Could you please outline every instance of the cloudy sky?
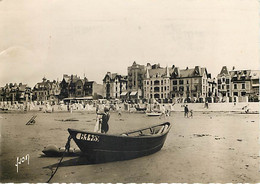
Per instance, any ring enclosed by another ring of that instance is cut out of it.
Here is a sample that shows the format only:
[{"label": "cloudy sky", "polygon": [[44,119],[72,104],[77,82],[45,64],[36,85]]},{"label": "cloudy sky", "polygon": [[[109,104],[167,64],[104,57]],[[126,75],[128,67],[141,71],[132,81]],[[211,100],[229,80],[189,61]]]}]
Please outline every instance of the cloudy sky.
[{"label": "cloudy sky", "polygon": [[0,0],[0,87],[10,82],[16,83],[21,82],[26,83],[32,86],[41,80],[43,76],[51,80],[62,79],[62,74],[76,74],[83,77],[84,73],[89,80],[95,80],[100,84],[107,71],[116,72],[127,75],[127,68],[135,61],[141,64],[152,63],[159,63],[163,66],[175,65],[181,68],[192,67],[198,65],[206,67],[213,76],[220,72],[222,66],[226,65],[230,70],[234,65],[238,69],[259,69],[259,5],[257,0],[149,0],[77,0],[73,1],[65,0]]}]

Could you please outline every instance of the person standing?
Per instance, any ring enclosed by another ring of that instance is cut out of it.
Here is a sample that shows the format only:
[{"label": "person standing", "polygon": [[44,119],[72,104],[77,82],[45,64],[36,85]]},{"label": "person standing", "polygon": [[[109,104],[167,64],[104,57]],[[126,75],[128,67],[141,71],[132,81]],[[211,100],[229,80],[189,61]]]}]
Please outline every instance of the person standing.
[{"label": "person standing", "polygon": [[99,122],[100,122],[101,126],[101,133],[107,133],[109,129],[109,127],[108,122],[110,117],[109,108],[107,107],[104,108],[104,113],[97,113],[97,115],[102,115],[102,116]]},{"label": "person standing", "polygon": [[160,120],[163,115],[165,119],[166,117],[166,110],[164,104],[163,104],[161,108],[161,111]]},{"label": "person standing", "polygon": [[187,117],[188,119],[188,114],[189,110],[188,109],[188,105],[185,105],[184,108],[184,117]]},{"label": "person standing", "polygon": [[122,116],[122,112],[121,105],[118,110],[118,116],[122,117],[120,116]]}]

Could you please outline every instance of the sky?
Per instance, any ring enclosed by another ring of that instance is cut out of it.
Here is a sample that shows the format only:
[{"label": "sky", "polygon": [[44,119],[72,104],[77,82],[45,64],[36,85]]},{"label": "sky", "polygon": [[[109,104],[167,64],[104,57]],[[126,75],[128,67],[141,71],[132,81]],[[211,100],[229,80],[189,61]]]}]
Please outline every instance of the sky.
[{"label": "sky", "polygon": [[162,67],[174,65],[181,68],[199,66],[206,67],[213,77],[219,73],[224,65],[230,69],[234,66],[238,69],[259,69],[259,2],[255,0],[145,0],[77,0],[73,1],[63,0],[53,0],[49,1],[43,0],[0,0],[0,87],[8,83],[16,83],[23,82],[33,87],[36,83],[41,81],[44,76],[50,80],[62,80],[63,74],[76,74],[82,78],[84,74],[89,79],[101,83],[107,71],[127,76],[127,68],[135,61],[139,64],[153,63],[160,63]]}]

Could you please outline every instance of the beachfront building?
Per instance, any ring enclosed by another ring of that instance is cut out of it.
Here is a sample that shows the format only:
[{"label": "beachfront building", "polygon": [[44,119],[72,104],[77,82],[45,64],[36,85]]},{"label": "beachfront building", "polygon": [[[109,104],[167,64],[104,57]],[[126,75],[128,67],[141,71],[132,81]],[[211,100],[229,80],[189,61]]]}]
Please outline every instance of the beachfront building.
[{"label": "beachfront building", "polygon": [[[259,90],[259,72],[260,71],[246,70],[233,70],[229,72],[231,76],[232,86],[233,101],[236,102],[247,102],[250,95],[250,97],[251,97],[259,95],[259,91],[257,93],[257,85]],[[255,83],[257,83],[256,81],[258,80],[258,84]]]},{"label": "beachfront building", "polygon": [[68,98],[69,96],[69,88],[70,76],[66,74],[64,74],[63,77],[62,81],[60,83],[60,92],[59,99],[61,100],[65,98]]},{"label": "beachfront building", "polygon": [[143,87],[144,99],[151,100],[149,99],[154,99],[160,102],[166,102],[171,97],[169,96],[170,90],[170,71],[168,67],[164,68],[159,66],[161,65],[157,64],[156,64],[152,66],[149,64],[148,63],[146,70],[145,76],[143,82]]},{"label": "beachfront building", "polygon": [[251,74],[251,84],[252,90],[251,88],[252,93],[250,94],[249,95],[249,101],[256,102],[260,101],[259,89],[260,81],[260,70],[252,70],[250,76]]},{"label": "beachfront building", "polygon": [[32,95],[31,88],[26,84],[18,83],[20,84],[12,83],[8,83],[10,84],[6,84],[6,86],[2,88],[1,92],[2,100],[3,101],[10,101],[11,103],[18,102],[23,102],[32,100]]},{"label": "beachfront building", "polygon": [[103,90],[103,86],[100,84],[98,84],[94,81],[88,81],[88,80],[85,76],[84,79],[82,79],[78,76],[76,75],[72,75],[70,76],[66,74],[64,74],[63,77],[63,79],[60,84],[61,91],[60,94],[60,99],[64,99],[69,101],[73,100],[74,101],[79,101],[90,100],[95,99],[102,98]]},{"label": "beachfront building", "polygon": [[83,87],[84,92],[84,96],[91,97],[93,97],[93,99],[98,99],[103,98],[103,85],[99,84],[98,84],[94,81],[86,81]]},{"label": "beachfront building", "polygon": [[220,74],[219,73],[217,77],[218,83],[218,91],[221,101],[230,102],[240,102],[255,101],[259,101],[259,79],[260,71],[258,70],[235,70],[234,66],[232,70],[228,71],[227,67],[223,66],[221,71]]},{"label": "beachfront building", "polygon": [[38,83],[34,86],[33,91],[33,99],[39,103],[42,104],[48,103],[47,102],[52,105],[57,104],[59,100],[58,101],[58,97],[60,93],[60,87],[59,82],[54,80],[53,81],[47,80],[45,77],[41,80],[43,81]]},{"label": "beachfront building", "polygon": [[215,78],[211,79],[211,74],[208,74],[208,99],[207,97],[208,101],[213,102],[217,102],[218,100],[218,88],[217,79]]},{"label": "beachfront building", "polygon": [[133,62],[132,66],[129,66],[128,69],[128,80],[127,87],[129,95],[129,99],[132,100],[142,99],[143,97],[143,80],[145,75],[146,67],[145,65],[141,65],[136,63],[137,62]]},{"label": "beachfront building", "polygon": [[217,76],[218,95],[220,97],[220,101],[222,102],[229,101],[229,97],[232,97],[232,86],[231,75],[229,71],[228,70],[227,66],[223,66],[220,73]]},{"label": "beachfront building", "polygon": [[104,78],[103,81],[104,94],[102,95],[107,99],[126,99],[127,95],[127,76],[123,76],[116,73],[107,72],[107,73]]},{"label": "beachfront building", "polygon": [[199,102],[204,102],[206,97],[208,97],[208,82],[209,76],[206,68],[201,67],[199,66],[195,66],[195,68],[189,69],[188,67],[185,69],[180,70],[179,67],[174,67],[170,79],[170,88],[171,92],[170,93],[170,97],[178,102],[190,101]]}]

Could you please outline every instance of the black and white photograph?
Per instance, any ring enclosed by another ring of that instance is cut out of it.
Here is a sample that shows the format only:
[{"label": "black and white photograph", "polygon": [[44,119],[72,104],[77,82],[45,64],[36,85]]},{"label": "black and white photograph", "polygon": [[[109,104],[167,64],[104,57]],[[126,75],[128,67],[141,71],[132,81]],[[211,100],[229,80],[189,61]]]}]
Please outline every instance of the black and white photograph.
[{"label": "black and white photograph", "polygon": [[260,69],[259,0],[87,0],[0,0],[0,166],[0,183],[201,183],[260,183],[260,132],[259,101]]}]

